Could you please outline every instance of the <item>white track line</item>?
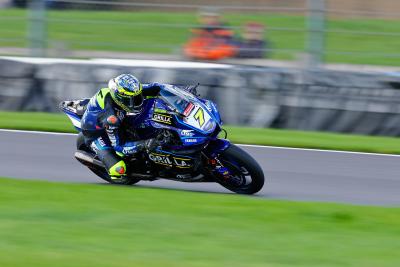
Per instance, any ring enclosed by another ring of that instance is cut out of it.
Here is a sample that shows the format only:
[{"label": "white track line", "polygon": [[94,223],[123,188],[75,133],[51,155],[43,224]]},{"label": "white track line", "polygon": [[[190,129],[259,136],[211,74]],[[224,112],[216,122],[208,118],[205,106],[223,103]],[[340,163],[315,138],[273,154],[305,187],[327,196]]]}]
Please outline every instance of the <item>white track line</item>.
[{"label": "white track line", "polygon": [[316,152],[338,153],[347,154],[367,155],[368,156],[377,156],[396,157],[400,157],[400,155],[394,154],[388,154],[364,152],[347,151],[322,149],[316,149],[302,148],[284,147],[276,146],[258,145],[240,144],[236,144],[244,147],[267,148],[273,149],[288,150],[292,150]]},{"label": "white track line", "polygon": [[[362,155],[373,156],[398,157],[400,157],[400,155],[392,154],[371,153],[367,152],[355,152],[351,151],[331,150],[316,149],[298,148],[286,147],[274,146],[258,145],[240,144],[236,144],[244,147],[265,148],[273,149],[302,151],[319,152],[333,153],[352,154]],[[71,136],[75,136],[78,134],[74,133],[64,133],[54,132],[36,131],[22,130],[0,129],[0,132],[5,132],[24,133],[35,134],[48,135]]]},{"label": "white track line", "polygon": [[56,135],[67,136],[71,136],[78,135],[75,133],[70,133],[54,132],[36,131],[24,130],[20,130],[4,129],[0,129],[0,132],[6,132],[23,133],[37,134],[48,135]]}]

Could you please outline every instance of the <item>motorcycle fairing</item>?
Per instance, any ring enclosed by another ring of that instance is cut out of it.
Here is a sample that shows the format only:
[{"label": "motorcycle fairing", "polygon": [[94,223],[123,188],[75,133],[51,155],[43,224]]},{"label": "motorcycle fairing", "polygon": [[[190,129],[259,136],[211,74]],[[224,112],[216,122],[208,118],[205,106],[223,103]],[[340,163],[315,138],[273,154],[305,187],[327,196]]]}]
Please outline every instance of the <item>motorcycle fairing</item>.
[{"label": "motorcycle fairing", "polygon": [[66,114],[71,121],[77,131],[81,131],[81,119],[84,112],[84,109],[85,105],[89,102],[89,99],[82,99],[84,100],[70,101],[65,101],[61,103],[61,107],[62,111]]},{"label": "motorcycle fairing", "polygon": [[[211,101],[198,98],[191,94],[187,97],[193,107],[188,108],[186,116],[177,112],[171,108],[170,104],[166,103],[162,98],[149,98],[144,101],[143,112],[136,116],[130,116],[127,113],[127,125],[134,125],[140,139],[146,139],[155,137],[156,131],[153,129],[168,129],[176,132],[182,142],[182,146],[174,147],[177,149],[183,149],[191,147],[197,147],[205,144],[209,142],[207,146],[207,152],[215,154],[211,149],[212,146],[217,154],[229,147],[229,141],[217,139],[217,134],[220,130],[221,126],[221,119],[215,104]],[[64,105],[64,103],[77,102],[81,103],[83,101],[65,101],[62,105],[62,109],[70,119],[77,130],[81,132],[81,118],[82,114],[78,115],[79,112],[71,106]],[[158,116],[167,116],[172,120],[164,120],[160,117],[154,118],[155,114]],[[174,86],[172,91],[179,90]],[[202,121],[200,114],[204,116]],[[184,95],[190,94],[185,91]]]},{"label": "motorcycle fairing", "polygon": [[65,112],[77,131],[81,131],[81,118],[75,114],[71,112]]},{"label": "motorcycle fairing", "polygon": [[153,151],[150,151],[148,155],[150,160],[154,163],[160,165],[177,168],[180,169],[190,169],[194,167],[195,163],[194,158],[190,156],[186,155],[177,154],[162,150],[158,149],[157,149]]},{"label": "motorcycle fairing", "polygon": [[226,150],[230,145],[231,144],[229,140],[225,139],[215,139],[211,141],[210,141],[206,148],[204,152],[209,156],[211,157],[215,157],[219,154]]},{"label": "motorcycle fairing", "polygon": [[[183,116],[174,112],[164,101],[160,99],[153,98],[146,100],[146,103],[144,112],[148,115],[135,118],[130,122],[134,125],[139,125],[139,130],[144,127],[144,131],[140,131],[142,135],[148,137],[149,135],[146,131],[151,129],[151,128],[162,129],[168,129],[177,132],[182,142],[183,146],[182,148],[190,146],[195,146],[203,144],[208,140],[209,136],[206,132],[202,131],[197,128],[192,127],[183,121]],[[167,121],[161,118],[165,118],[167,117],[171,119]],[[150,126],[151,127],[145,131],[146,126]]]}]

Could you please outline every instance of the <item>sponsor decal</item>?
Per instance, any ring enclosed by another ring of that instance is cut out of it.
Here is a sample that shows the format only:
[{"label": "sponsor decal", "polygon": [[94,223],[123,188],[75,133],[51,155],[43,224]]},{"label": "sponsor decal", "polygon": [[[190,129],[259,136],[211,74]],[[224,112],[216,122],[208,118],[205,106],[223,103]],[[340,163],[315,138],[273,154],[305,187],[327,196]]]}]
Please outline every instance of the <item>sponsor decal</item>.
[{"label": "sponsor decal", "polygon": [[179,179],[188,179],[192,177],[191,174],[178,174],[175,176]]},{"label": "sponsor decal", "polygon": [[185,109],[183,113],[184,117],[185,116],[191,115],[190,114],[194,108],[195,106],[194,104],[190,103],[189,103]]},{"label": "sponsor decal", "polygon": [[90,146],[93,151],[97,153],[98,149],[95,143],[96,142],[92,142]]},{"label": "sponsor decal", "polygon": [[185,142],[188,143],[196,143],[197,141],[197,139],[193,138],[192,138],[185,139]]},{"label": "sponsor decal", "polygon": [[211,102],[207,100],[206,102],[206,106],[209,112],[212,112],[212,106]]},{"label": "sponsor decal", "polygon": [[182,136],[191,137],[195,135],[196,134],[192,131],[194,130],[181,130],[181,134]]},{"label": "sponsor decal", "polygon": [[149,156],[150,159],[154,162],[158,164],[166,165],[168,166],[172,166],[172,162],[168,155],[152,153],[150,153]]},{"label": "sponsor decal", "polygon": [[154,112],[161,113],[166,113],[168,112],[164,109],[155,108],[154,111]]},{"label": "sponsor decal", "polygon": [[137,148],[133,146],[131,147],[124,147],[122,153],[125,154],[133,154],[137,152],[136,149]]},{"label": "sponsor decal", "polygon": [[191,166],[191,159],[175,157],[173,157],[173,161],[174,161],[176,167],[181,168],[190,168]]},{"label": "sponsor decal", "polygon": [[116,136],[112,130],[107,129],[108,137],[112,144],[112,146],[116,146],[117,142],[117,140]]},{"label": "sponsor decal", "polygon": [[169,166],[174,166],[180,168],[192,168],[191,159],[187,158],[182,158],[173,156],[166,154],[150,153],[149,156],[150,160],[158,164]]},{"label": "sponsor decal", "polygon": [[166,124],[172,124],[172,118],[171,116],[162,114],[154,113],[153,116],[153,120],[159,122]]},{"label": "sponsor decal", "polygon": [[101,137],[97,139],[100,145],[100,146],[105,147],[106,145],[103,139]]}]

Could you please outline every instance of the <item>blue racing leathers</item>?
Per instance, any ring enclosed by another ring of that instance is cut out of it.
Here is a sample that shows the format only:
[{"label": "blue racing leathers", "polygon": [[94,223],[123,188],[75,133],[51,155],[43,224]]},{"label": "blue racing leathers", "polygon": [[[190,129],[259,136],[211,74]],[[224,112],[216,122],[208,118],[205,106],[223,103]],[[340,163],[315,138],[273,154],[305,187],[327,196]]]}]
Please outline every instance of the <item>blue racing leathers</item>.
[{"label": "blue racing leathers", "polygon": [[[112,99],[109,88],[101,88],[90,100],[81,121],[82,132],[85,137],[86,142],[97,154],[108,170],[111,177],[117,177],[126,174],[126,167],[124,161],[120,158],[126,155],[131,155],[136,153],[143,148],[143,142],[139,141],[135,142],[123,142],[120,129],[122,123],[126,115],[126,111],[120,108]],[[163,84],[153,83],[143,85],[143,92],[144,96],[156,96]]]}]

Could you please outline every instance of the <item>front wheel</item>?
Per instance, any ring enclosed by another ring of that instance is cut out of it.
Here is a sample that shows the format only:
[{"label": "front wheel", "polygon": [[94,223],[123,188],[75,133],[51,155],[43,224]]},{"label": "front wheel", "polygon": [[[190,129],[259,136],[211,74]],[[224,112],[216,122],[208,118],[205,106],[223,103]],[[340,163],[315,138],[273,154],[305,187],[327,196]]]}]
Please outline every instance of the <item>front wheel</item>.
[{"label": "front wheel", "polygon": [[218,157],[222,164],[228,169],[230,173],[229,178],[225,179],[219,179],[217,180],[219,184],[233,192],[241,194],[254,194],[261,190],[264,184],[264,174],[261,167],[259,165],[249,154],[237,146],[232,143],[228,149],[227,149]]}]

